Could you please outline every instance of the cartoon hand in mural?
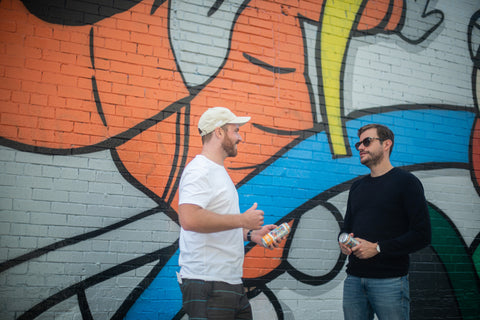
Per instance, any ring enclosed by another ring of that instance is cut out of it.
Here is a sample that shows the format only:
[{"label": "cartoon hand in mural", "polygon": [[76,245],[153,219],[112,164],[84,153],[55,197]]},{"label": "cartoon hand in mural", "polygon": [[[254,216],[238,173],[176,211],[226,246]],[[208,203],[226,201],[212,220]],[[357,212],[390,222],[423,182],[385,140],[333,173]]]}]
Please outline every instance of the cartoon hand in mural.
[{"label": "cartoon hand in mural", "polygon": [[405,16],[402,27],[399,34],[402,39],[411,44],[419,44],[428,38],[441,24],[443,22],[444,16],[443,12],[439,10],[435,10],[427,11],[429,6],[430,0],[406,0],[405,4],[406,8],[404,12]]}]

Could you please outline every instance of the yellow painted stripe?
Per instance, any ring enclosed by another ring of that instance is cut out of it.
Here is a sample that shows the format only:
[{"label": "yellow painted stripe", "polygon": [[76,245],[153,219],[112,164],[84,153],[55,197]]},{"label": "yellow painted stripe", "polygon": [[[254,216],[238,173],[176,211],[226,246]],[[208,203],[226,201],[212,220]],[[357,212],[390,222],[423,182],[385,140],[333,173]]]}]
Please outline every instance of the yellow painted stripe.
[{"label": "yellow painted stripe", "polygon": [[354,22],[363,1],[361,0],[340,1],[336,0],[327,0],[325,7],[321,31],[321,69],[325,99],[326,115],[328,127],[334,155],[346,155],[347,153],[344,134],[343,136],[341,113],[341,95],[340,88],[342,62],[346,54],[346,49]]}]

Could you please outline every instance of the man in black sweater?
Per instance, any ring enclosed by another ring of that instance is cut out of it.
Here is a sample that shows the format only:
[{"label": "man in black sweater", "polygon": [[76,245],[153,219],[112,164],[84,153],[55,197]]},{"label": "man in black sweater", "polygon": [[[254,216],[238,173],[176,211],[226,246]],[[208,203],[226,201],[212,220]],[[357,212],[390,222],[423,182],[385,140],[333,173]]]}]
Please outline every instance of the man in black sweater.
[{"label": "man in black sweater", "polygon": [[359,129],[358,134],[360,141],[355,146],[360,153],[360,162],[370,169],[370,174],[353,183],[350,190],[344,224],[342,231],[357,239],[359,244],[351,248],[339,242],[342,253],[349,255],[347,267],[347,277],[344,283],[343,307],[345,319],[370,320],[376,314],[379,320],[409,319],[410,301],[408,276],[409,262],[409,254],[426,247],[431,242],[431,232],[429,215],[422,184],[413,174],[392,166],[390,156],[394,143],[394,134],[388,127],[377,124],[369,124]]}]

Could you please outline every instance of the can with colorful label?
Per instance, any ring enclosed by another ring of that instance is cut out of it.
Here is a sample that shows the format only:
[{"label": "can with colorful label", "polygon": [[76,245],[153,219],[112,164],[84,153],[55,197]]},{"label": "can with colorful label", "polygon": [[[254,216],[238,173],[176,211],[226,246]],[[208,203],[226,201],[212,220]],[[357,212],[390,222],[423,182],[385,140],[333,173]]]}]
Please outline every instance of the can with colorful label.
[{"label": "can with colorful label", "polygon": [[359,244],[358,240],[355,239],[348,234],[347,233],[343,233],[339,235],[339,242],[344,244],[350,248],[352,248]]},{"label": "can with colorful label", "polygon": [[288,223],[284,223],[279,226],[273,230],[271,231],[262,238],[262,243],[264,247],[268,247],[278,239],[282,238],[288,235],[290,231],[290,227]]}]

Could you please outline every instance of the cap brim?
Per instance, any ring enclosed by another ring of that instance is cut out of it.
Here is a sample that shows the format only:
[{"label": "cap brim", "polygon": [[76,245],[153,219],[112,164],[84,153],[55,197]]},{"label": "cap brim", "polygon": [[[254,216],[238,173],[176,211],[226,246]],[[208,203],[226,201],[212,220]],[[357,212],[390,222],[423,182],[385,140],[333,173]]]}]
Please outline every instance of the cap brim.
[{"label": "cap brim", "polygon": [[234,124],[243,125],[247,123],[249,120],[250,122],[251,117],[236,117],[236,118],[228,122],[230,124]]}]

